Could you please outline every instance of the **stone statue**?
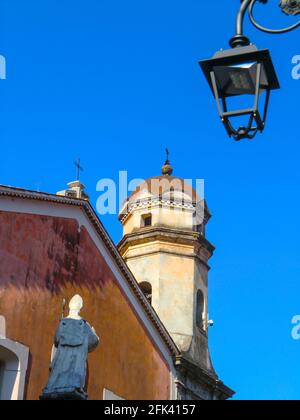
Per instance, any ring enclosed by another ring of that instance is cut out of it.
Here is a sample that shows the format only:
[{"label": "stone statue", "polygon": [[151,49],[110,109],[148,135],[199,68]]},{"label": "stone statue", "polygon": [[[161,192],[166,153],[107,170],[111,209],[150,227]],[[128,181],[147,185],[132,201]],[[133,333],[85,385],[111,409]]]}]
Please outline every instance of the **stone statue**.
[{"label": "stone statue", "polygon": [[78,294],[71,299],[69,306],[70,311],[68,317],[61,320],[59,327],[56,333],[54,343],[55,349],[50,369],[50,375],[48,383],[41,396],[41,400],[87,400],[88,396],[85,392],[87,359],[88,353],[96,349],[99,343],[99,339],[94,329],[85,320],[80,317],[80,312],[83,306],[83,300]]}]

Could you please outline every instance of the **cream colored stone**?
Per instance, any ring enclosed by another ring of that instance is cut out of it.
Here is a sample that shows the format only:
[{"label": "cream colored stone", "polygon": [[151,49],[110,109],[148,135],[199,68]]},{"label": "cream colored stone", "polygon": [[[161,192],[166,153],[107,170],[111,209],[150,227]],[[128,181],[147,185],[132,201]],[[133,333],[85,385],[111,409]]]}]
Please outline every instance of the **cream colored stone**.
[{"label": "cream colored stone", "polygon": [[82,310],[83,306],[83,300],[81,296],[79,295],[75,295],[71,300],[69,304],[69,310],[70,308],[69,314],[67,318],[69,319],[80,320],[82,319],[80,315],[80,311]]},{"label": "cream colored stone", "polygon": [[80,199],[88,200],[89,198],[85,191],[85,186],[79,181],[73,181],[68,184],[69,189],[57,192],[57,194],[55,195],[61,196]]},{"label": "cream colored stone", "polygon": [[0,316],[0,338],[6,338],[6,322],[4,316]]},{"label": "cream colored stone", "polygon": [[0,367],[2,380],[0,384],[0,400],[23,400],[25,387],[26,374],[28,365],[29,349],[21,344],[12,341],[6,338],[0,337]]},{"label": "cream colored stone", "polygon": [[[205,300],[203,317],[206,321],[208,317],[208,261],[214,249],[195,228],[195,212],[199,212],[197,220],[201,220],[204,225],[208,221],[209,214],[205,220],[204,205],[197,207],[191,190],[192,197],[180,191],[174,191],[172,198],[165,194],[161,197],[154,194],[143,187],[141,191],[129,197],[122,210],[123,238],[119,245],[120,252],[139,283],[146,282],[152,285],[152,305],[179,348],[183,352],[189,354],[190,359],[207,370],[213,370],[210,360],[207,335],[207,323],[204,323],[204,332],[196,324],[197,291],[201,290]],[[143,216],[152,215],[152,226],[143,227]]]}]

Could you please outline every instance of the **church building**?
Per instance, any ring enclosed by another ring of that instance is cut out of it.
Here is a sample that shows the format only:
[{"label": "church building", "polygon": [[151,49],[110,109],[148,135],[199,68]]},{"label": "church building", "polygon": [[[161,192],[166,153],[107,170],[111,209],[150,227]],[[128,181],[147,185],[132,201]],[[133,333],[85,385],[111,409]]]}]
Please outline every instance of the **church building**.
[{"label": "church building", "polygon": [[69,188],[54,195],[4,186],[0,186],[0,400],[39,400],[49,379],[49,365],[55,354],[54,336],[59,324],[68,314],[68,306],[74,296],[84,303],[81,315],[94,329],[100,339],[98,347],[88,356],[85,390],[90,400],[222,400],[231,398],[234,392],[221,381],[214,369],[209,350],[208,283],[209,260],[215,249],[206,237],[206,225],[211,217],[207,204],[190,185],[183,180],[172,176],[172,167],[167,160],[161,175],[143,182],[126,200],[118,217],[123,227],[123,237],[116,247],[90,203],[80,181],[69,183]]}]

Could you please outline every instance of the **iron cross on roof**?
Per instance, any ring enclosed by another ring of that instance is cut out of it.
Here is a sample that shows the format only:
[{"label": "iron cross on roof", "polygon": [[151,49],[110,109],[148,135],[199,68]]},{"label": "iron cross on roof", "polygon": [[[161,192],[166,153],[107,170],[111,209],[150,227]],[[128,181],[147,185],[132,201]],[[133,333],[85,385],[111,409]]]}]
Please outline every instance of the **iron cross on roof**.
[{"label": "iron cross on roof", "polygon": [[168,162],[169,160],[169,150],[167,146],[166,148],[166,158]]},{"label": "iron cross on roof", "polygon": [[77,170],[77,179],[79,182],[80,178],[80,171],[81,173],[84,169],[82,168],[80,159],[76,160],[78,161],[74,161],[74,164]]}]

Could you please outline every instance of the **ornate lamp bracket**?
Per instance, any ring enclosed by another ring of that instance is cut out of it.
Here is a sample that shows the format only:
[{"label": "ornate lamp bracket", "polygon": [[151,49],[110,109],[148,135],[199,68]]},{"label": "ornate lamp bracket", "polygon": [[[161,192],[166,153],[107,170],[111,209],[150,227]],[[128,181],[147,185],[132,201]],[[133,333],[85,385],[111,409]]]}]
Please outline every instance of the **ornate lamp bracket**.
[{"label": "ornate lamp bracket", "polygon": [[[289,32],[299,27],[300,27],[300,21],[299,21],[288,27],[279,29],[274,29],[268,28],[263,26],[258,23],[254,16],[254,8],[257,3],[267,4],[269,0],[241,0],[240,8],[237,16],[236,23],[236,33],[234,37],[230,40],[230,44],[232,48],[240,47],[249,45],[250,41],[244,34],[244,21],[247,10],[249,15],[250,20],[255,27],[259,30],[271,34],[281,34]],[[281,0],[279,6],[284,14],[291,16],[295,16],[300,14],[300,0]]]},{"label": "ornate lamp bracket", "polygon": [[300,0],[281,0],[280,5],[280,7],[285,14],[294,16],[300,14]]}]

